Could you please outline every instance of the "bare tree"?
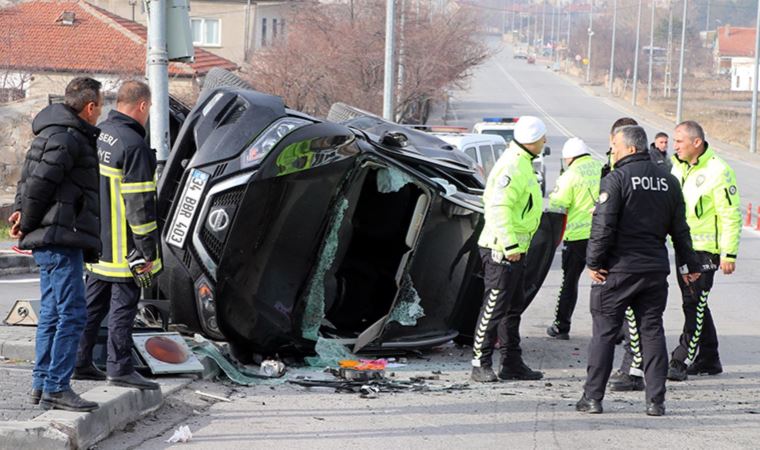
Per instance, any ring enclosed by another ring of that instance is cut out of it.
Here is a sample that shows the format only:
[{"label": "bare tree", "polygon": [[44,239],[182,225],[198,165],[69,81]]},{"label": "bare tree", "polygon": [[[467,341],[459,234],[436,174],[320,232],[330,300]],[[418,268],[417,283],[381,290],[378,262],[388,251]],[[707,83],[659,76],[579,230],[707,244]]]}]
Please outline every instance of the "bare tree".
[{"label": "bare tree", "polygon": [[[340,101],[374,112],[381,111],[383,82],[384,30],[384,3],[370,0],[355,0],[350,4],[317,4],[303,5],[289,18],[290,28],[284,40],[253,55],[246,76],[253,86],[260,90],[282,96],[290,107],[317,115],[325,115],[333,102]],[[476,36],[479,26],[478,17],[472,10],[465,8],[433,13],[426,6],[407,4],[403,36],[396,36],[402,42],[404,55],[403,62],[404,76],[396,108],[396,116],[401,120],[423,120],[420,114],[430,100],[442,96],[446,89],[457,87],[467,80],[473,67],[481,63],[488,55],[488,51]]]}]

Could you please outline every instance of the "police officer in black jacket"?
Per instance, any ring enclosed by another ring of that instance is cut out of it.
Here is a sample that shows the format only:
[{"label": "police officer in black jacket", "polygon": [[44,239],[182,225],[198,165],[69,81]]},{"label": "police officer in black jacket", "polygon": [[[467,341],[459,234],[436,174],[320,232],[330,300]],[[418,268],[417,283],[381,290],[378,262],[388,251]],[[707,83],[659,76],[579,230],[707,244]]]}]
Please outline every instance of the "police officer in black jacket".
[{"label": "police officer in black jacket", "polygon": [[679,269],[688,284],[699,277],[699,264],[693,250],[688,226],[685,221],[684,202],[678,181],[671,174],[653,164],[648,153],[646,132],[640,126],[626,126],[616,131],[613,139],[612,152],[616,169],[602,179],[598,201],[593,215],[592,229],[587,252],[587,264],[592,281],[590,304],[593,322],[593,331],[588,353],[587,378],[583,394],[575,410],[601,414],[605,389],[613,364],[615,340],[624,318],[625,309],[630,305],[640,322],[646,384],[647,415],[663,416],[668,357],[662,320],[667,298],[667,278],[670,268],[665,240],[667,235],[671,236],[676,253],[680,259],[687,262],[687,267]]}]

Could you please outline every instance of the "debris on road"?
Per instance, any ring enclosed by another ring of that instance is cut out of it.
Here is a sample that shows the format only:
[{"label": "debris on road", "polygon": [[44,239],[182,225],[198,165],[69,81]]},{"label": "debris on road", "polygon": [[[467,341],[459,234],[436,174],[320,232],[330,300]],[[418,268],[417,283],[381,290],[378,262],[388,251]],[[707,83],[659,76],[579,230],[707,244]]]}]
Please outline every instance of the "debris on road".
[{"label": "debris on road", "polygon": [[259,374],[263,376],[270,377],[281,377],[285,373],[286,369],[285,364],[280,361],[274,360],[264,360],[260,365]]},{"label": "debris on road", "polygon": [[184,443],[189,442],[192,438],[192,434],[188,426],[184,425],[175,431],[173,435],[165,443],[176,443],[180,442]]},{"label": "debris on road", "polygon": [[231,400],[225,397],[220,396],[203,392],[195,389],[195,393],[200,396],[203,397],[221,401],[226,402],[231,402]]}]

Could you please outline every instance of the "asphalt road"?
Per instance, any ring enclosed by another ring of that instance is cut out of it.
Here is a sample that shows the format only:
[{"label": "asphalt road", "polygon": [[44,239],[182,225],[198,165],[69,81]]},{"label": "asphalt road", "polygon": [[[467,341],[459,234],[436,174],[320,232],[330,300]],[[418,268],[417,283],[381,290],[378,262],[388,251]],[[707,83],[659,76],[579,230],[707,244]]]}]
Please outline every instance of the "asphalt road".
[{"label": "asphalt road", "polygon": [[[469,90],[453,93],[447,124],[470,128],[484,117],[512,117],[524,115],[535,115],[544,119],[548,128],[548,145],[553,149],[552,156],[546,158],[547,167],[548,191],[552,189],[560,167],[561,149],[566,139],[573,136],[582,138],[591,148],[599,159],[603,159],[608,147],[608,131],[616,119],[626,116],[632,116],[644,126],[651,141],[658,131],[664,131],[672,137],[674,125],[641,109],[634,109],[627,104],[589,93],[589,89],[583,88],[565,76],[547,69],[540,60],[534,65],[527,64],[524,60],[513,59],[511,49],[506,47],[475,72]],[[735,170],[743,206],[751,202],[756,210],[760,203],[760,156],[739,153],[730,146],[715,142],[711,143]],[[711,141],[709,134],[706,141]]]}]

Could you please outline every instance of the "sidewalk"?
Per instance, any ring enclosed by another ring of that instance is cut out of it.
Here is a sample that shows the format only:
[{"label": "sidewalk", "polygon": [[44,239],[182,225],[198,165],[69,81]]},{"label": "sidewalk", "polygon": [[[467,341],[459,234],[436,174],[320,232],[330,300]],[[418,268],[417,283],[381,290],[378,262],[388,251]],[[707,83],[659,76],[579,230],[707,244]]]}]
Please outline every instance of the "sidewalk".
[{"label": "sidewalk", "polygon": [[172,377],[161,377],[156,380],[161,386],[161,391],[141,391],[134,389],[108,386],[104,382],[86,381],[72,381],[72,388],[85,398],[99,403],[101,408],[91,413],[77,413],[65,411],[44,411],[28,402],[34,355],[34,338],[37,327],[7,326],[0,325],[0,419],[0,448],[27,449],[56,449],[89,448],[115,431],[159,409],[163,404],[165,397],[181,389],[194,380],[196,376]]}]

